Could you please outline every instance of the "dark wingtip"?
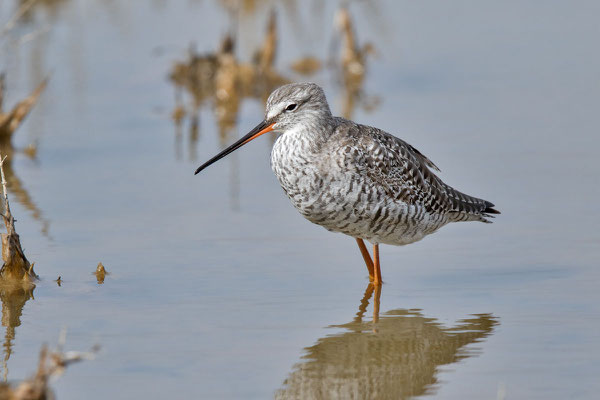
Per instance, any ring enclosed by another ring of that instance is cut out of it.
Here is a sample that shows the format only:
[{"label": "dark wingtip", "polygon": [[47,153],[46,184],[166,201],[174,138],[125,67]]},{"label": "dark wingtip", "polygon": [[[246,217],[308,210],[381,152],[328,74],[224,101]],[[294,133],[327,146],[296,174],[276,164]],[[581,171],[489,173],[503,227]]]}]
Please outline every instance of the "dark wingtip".
[{"label": "dark wingtip", "polygon": [[493,208],[495,206],[494,204],[490,202],[486,202],[486,207],[483,211],[484,213],[491,214],[501,214],[501,212]]}]

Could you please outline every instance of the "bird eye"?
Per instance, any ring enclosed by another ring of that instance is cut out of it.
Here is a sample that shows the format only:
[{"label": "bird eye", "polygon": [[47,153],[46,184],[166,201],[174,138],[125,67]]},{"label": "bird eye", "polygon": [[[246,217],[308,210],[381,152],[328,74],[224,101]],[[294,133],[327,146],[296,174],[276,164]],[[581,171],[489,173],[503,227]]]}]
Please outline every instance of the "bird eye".
[{"label": "bird eye", "polygon": [[287,111],[292,111],[298,106],[295,104],[291,104],[289,105],[284,109]]}]

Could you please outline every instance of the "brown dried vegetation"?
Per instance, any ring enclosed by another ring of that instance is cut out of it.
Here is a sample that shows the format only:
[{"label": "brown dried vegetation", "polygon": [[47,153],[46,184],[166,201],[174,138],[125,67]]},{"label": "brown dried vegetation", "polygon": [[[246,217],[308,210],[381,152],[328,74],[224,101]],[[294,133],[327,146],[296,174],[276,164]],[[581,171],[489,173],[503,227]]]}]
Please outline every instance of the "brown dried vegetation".
[{"label": "brown dried vegetation", "polygon": [[62,348],[64,343],[64,332],[57,349],[53,351],[48,350],[47,346],[43,345],[40,353],[37,371],[33,376],[25,380],[14,386],[12,386],[7,383],[0,383],[0,400],[43,400],[54,399],[55,397],[49,385],[51,379],[58,377],[63,374],[66,369],[70,364],[84,360],[89,360],[94,359],[96,354],[99,350],[99,346],[95,346],[88,352],[76,352],[72,351],[64,352]]},{"label": "brown dried vegetation", "polygon": [[[267,25],[267,30],[264,41],[254,54],[252,63],[241,62],[235,55],[235,39],[230,35],[226,35],[222,41],[219,50],[213,53],[199,54],[191,47],[187,60],[175,63],[169,76],[176,89],[176,105],[172,115],[177,127],[182,123],[186,115],[191,115],[191,137],[197,139],[198,118],[197,114],[200,107],[207,103],[212,103],[219,129],[219,135],[222,141],[226,142],[227,135],[236,124],[239,105],[244,98],[256,98],[265,100],[273,89],[290,81],[275,70],[274,65],[278,38],[277,29],[276,14],[272,12]],[[191,107],[186,107],[181,101],[183,91],[187,92],[193,101]]]},{"label": "brown dried vegetation", "polygon": [[96,277],[98,285],[99,284],[103,284],[106,276],[109,274],[106,270],[102,263],[98,263],[97,267],[94,273]]},{"label": "brown dried vegetation", "polygon": [[32,284],[37,277],[33,269],[33,264],[28,261],[22,249],[19,236],[16,232],[15,225],[15,220],[11,213],[10,208],[3,165],[6,158],[0,155],[0,174],[3,193],[4,209],[2,216],[7,232],[1,234],[2,244],[2,258],[4,263],[0,271],[0,281],[4,283],[21,282],[28,284]]}]

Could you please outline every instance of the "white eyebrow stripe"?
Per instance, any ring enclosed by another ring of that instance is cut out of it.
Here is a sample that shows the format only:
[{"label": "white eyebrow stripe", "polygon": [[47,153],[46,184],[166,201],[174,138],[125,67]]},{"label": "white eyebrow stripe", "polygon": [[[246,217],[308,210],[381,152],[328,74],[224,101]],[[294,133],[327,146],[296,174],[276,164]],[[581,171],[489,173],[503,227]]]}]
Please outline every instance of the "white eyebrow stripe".
[{"label": "white eyebrow stripe", "polygon": [[266,119],[269,120],[277,115],[281,113],[284,107],[284,104],[279,104],[275,106],[270,110],[269,111],[266,116]]}]

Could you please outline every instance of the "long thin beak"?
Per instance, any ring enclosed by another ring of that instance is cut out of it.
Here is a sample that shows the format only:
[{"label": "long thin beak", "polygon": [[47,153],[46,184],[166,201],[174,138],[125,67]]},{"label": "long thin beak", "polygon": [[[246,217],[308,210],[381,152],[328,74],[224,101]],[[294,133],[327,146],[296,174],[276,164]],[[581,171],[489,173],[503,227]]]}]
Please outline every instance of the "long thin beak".
[{"label": "long thin beak", "polygon": [[247,134],[239,140],[225,149],[209,160],[196,169],[195,174],[197,174],[204,169],[210,165],[224,157],[247,143],[260,136],[268,132],[274,131],[273,130],[274,123],[269,124],[265,121],[263,121],[259,124]]}]

